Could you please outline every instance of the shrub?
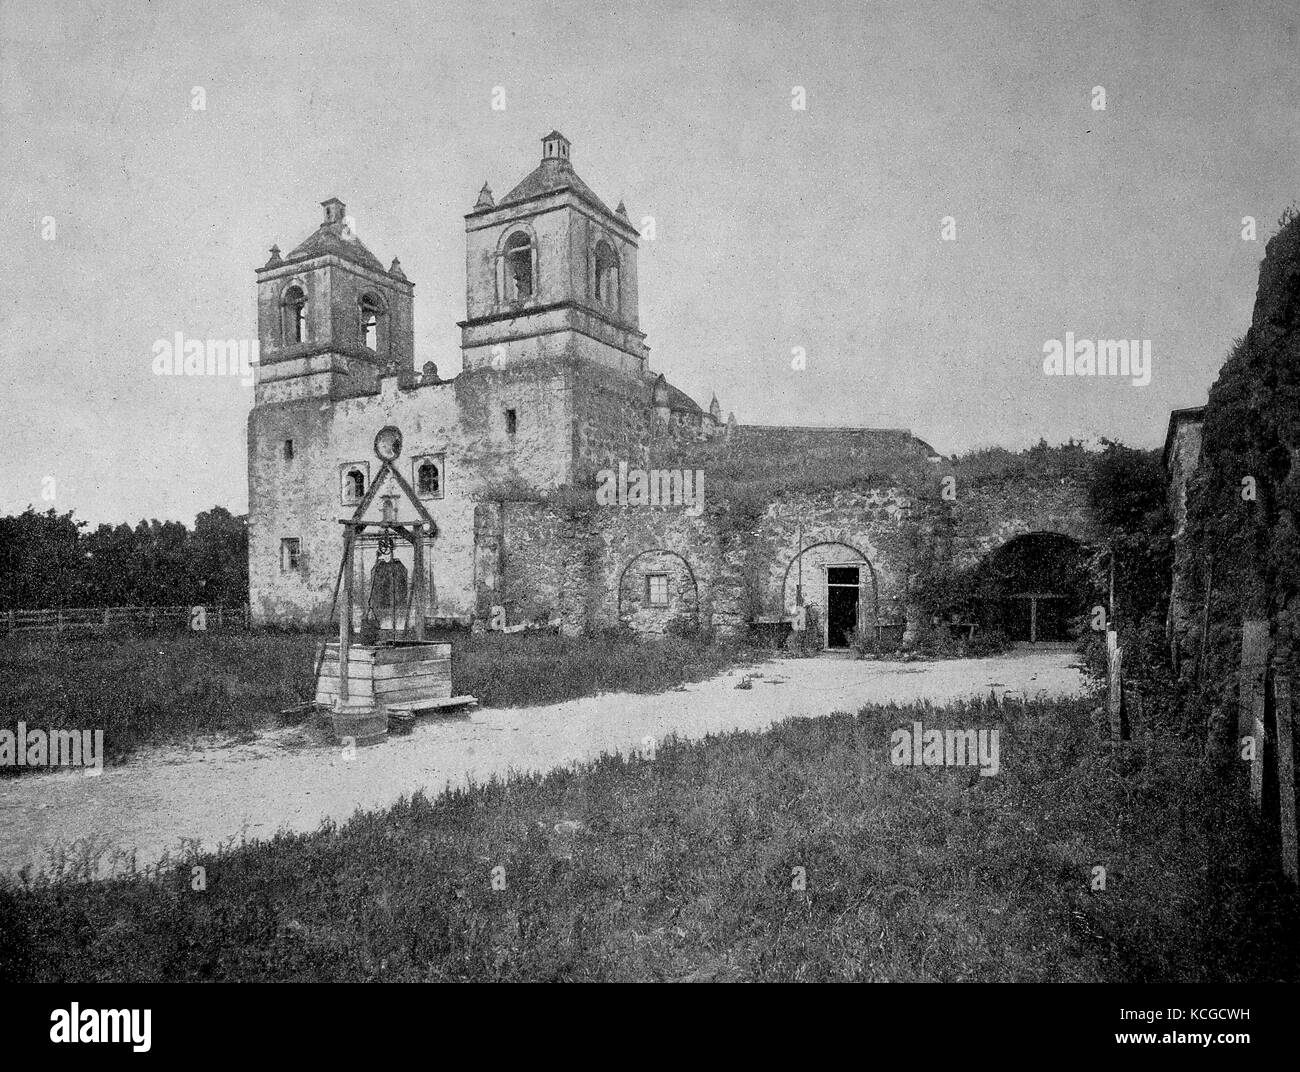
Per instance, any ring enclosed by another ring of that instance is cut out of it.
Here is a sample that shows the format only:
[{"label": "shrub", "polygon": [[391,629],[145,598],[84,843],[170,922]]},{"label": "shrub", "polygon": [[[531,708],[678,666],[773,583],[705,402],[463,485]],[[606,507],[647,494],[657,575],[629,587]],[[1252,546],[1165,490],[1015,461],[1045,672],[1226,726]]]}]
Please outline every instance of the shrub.
[{"label": "shrub", "polygon": [[973,657],[988,657],[1004,654],[1013,648],[1013,642],[1007,634],[998,628],[983,630],[977,630],[974,636],[969,640],[965,642],[965,649],[967,654]]}]

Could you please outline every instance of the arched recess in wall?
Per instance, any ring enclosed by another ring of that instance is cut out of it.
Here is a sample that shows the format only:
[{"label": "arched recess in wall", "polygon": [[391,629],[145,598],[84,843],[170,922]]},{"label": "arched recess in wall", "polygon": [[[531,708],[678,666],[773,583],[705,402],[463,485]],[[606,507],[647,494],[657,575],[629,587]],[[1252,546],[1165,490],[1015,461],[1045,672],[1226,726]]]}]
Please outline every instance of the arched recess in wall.
[{"label": "arched recess in wall", "polygon": [[618,602],[617,611],[619,623],[624,621],[626,598],[626,581],[629,573],[637,562],[650,556],[659,555],[668,556],[680,563],[685,575],[689,580],[691,588],[691,615],[698,627],[700,600],[698,582],[689,561],[679,553],[667,548],[652,548],[638,553],[629,560],[620,573],[617,588],[617,596]]},{"label": "arched recess in wall", "polygon": [[1005,632],[1012,640],[1036,642],[1076,640],[1080,627],[1079,619],[1102,597],[1102,578],[1095,573],[1090,545],[1076,537],[1059,531],[1038,530],[1014,534],[979,560],[970,590],[974,612],[983,628]]},{"label": "arched recess in wall", "polygon": [[[865,577],[859,571],[859,607],[857,621],[861,627],[870,627],[875,633],[880,629],[879,584],[876,570],[868,555],[857,547],[842,540],[821,540],[803,546],[787,565],[782,577],[780,597],[784,611],[786,593],[792,575],[804,557],[819,549],[842,548],[857,558],[845,558],[832,562],[812,563],[808,568],[816,569],[819,564],[834,568],[838,566],[866,566]],[[825,589],[818,591],[813,599],[808,599],[808,583],[805,575],[804,588],[804,604],[814,603],[820,606],[823,616],[822,626],[829,647],[841,647],[833,633],[834,625],[831,621],[833,610],[829,605],[831,594]],[[813,557],[822,559],[826,551]],[[870,586],[867,591],[867,578]]]}]

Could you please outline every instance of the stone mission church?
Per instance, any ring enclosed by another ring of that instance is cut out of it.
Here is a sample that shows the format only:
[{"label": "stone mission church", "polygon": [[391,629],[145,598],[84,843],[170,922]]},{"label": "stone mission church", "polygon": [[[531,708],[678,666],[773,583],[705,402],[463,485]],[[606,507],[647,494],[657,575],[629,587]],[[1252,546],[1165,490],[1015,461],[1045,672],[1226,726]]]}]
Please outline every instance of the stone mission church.
[{"label": "stone mission church", "polygon": [[[643,632],[703,628],[725,633],[790,619],[800,604],[815,605],[823,644],[844,647],[854,629],[899,639],[916,622],[907,587],[916,543],[904,524],[916,506],[898,486],[816,493],[770,503],[743,533],[723,524],[714,508],[695,513],[673,504],[595,508],[596,471],[649,465],[666,451],[744,451],[758,457],[807,457],[829,443],[870,465],[876,456],[943,462],[929,446],[902,430],[783,428],[724,421],[716,398],[706,411],[651,368],[638,308],[638,234],[621,202],[613,211],[575,173],[568,139],[554,131],[543,138],[540,164],[497,201],[486,183],[466,219],[466,314],[461,324],[462,373],[448,380],[414,354],[413,285],[395,257],[387,269],[348,227],[342,201],[326,200],[320,227],[285,256],[277,246],[257,273],[260,362],[248,433],[251,606],[256,621],[325,621],[339,580],[343,525],[364,503],[371,512],[408,510],[411,495],[424,507],[423,584],[412,584],[413,546],[367,537],[360,543],[351,583],[362,615],[381,587],[375,615],[390,628],[422,613],[428,623],[504,627],[558,621],[564,633],[626,625]],[[384,428],[401,432],[394,478],[376,452],[376,436]],[[565,488],[592,508],[566,508],[555,492]],[[1052,520],[1026,518],[1022,530],[1052,529]]]}]

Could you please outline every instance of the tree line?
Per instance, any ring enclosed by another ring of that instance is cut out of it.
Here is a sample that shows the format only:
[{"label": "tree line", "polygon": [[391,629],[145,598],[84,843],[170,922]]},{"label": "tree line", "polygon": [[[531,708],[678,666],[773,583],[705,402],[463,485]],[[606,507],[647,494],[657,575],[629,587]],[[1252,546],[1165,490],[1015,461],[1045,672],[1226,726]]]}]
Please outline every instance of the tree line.
[{"label": "tree line", "polygon": [[75,519],[72,511],[61,514],[51,508],[41,513],[30,506],[20,514],[0,517],[0,609],[46,609],[64,607],[195,605],[242,605],[248,601],[248,536],[246,516],[235,516],[220,506],[199,514],[192,530],[178,521],[141,520],[134,528],[127,524],[102,524],[91,530],[88,522]]}]

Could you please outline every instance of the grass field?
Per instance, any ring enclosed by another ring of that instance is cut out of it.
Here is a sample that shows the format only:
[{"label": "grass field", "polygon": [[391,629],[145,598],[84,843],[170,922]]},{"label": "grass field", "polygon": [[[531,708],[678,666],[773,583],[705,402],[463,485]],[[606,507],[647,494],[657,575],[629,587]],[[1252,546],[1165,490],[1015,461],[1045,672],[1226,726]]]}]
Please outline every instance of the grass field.
[{"label": "grass field", "polygon": [[[652,758],[607,758],[585,766],[400,803],[389,811],[361,814],[342,827],[199,856],[148,875],[99,883],[41,881],[0,887],[0,978],[12,980],[1185,980],[1295,979],[1300,915],[1249,820],[1221,805],[1237,799],[1201,778],[1195,756],[1175,749],[1126,749],[1115,757],[1099,742],[1084,701],[946,708],[881,708],[781,724],[770,731],[664,744]],[[916,719],[936,727],[1002,727],[1001,774],[983,779],[970,768],[900,768],[889,765],[889,732]],[[1094,889],[1096,866],[1106,867],[1105,890]]]},{"label": "grass field", "polygon": [[[106,761],[118,760],[144,745],[215,733],[246,737],[276,724],[279,712],[312,696],[315,647],[322,638],[301,634],[260,633],[229,635],[181,634],[14,639],[0,645],[0,670],[7,692],[0,728],[14,730],[20,720],[32,728],[103,729]],[[474,635],[461,631],[447,636],[453,645],[453,684],[457,693],[474,695],[486,706],[518,706],[559,701],[607,691],[656,691],[713,675],[742,657],[734,648],[677,638],[629,639],[613,634],[592,638],[568,638],[552,635]],[[0,775],[26,772],[32,768],[0,766]]]}]

